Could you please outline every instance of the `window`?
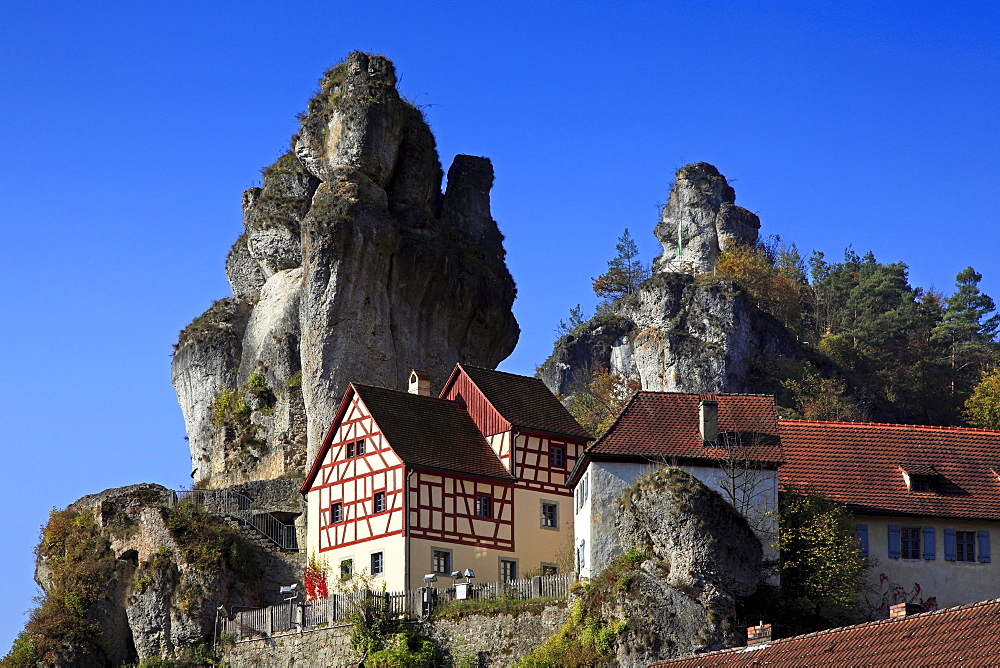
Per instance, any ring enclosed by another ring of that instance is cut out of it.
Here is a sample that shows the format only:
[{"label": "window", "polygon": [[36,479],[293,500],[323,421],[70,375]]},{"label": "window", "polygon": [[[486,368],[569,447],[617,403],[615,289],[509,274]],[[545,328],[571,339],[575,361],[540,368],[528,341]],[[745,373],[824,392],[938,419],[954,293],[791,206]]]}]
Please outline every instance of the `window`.
[{"label": "window", "polygon": [[956,543],[956,557],[958,561],[975,562],[975,552],[976,534],[972,531],[955,531]]},{"label": "window", "polygon": [[382,552],[375,552],[377,553],[372,553],[370,558],[371,564],[370,571],[372,575],[381,575],[384,571],[384,561]]},{"label": "window", "polygon": [[452,571],[452,554],[450,550],[436,549],[432,549],[432,572],[450,574]]},{"label": "window", "polygon": [[901,557],[904,559],[920,559],[920,536],[921,530],[918,528],[900,528]]},{"label": "window", "polygon": [[341,581],[346,581],[351,579],[353,574],[353,559],[346,559],[341,561],[340,566],[340,577]]},{"label": "window", "polygon": [[931,477],[921,476],[912,476],[910,479],[910,491],[917,493],[928,493],[934,491],[934,482]]},{"label": "window", "polygon": [[331,505],[330,512],[330,524],[336,524],[341,522],[343,518],[342,515],[342,505],[339,501]]},{"label": "window", "polygon": [[582,571],[586,566],[586,541],[583,539],[581,539],[578,544],[577,549],[577,565],[578,571]]},{"label": "window", "polygon": [[550,446],[550,465],[554,467],[563,467],[565,463],[565,452],[563,446]]},{"label": "window", "polygon": [[355,444],[355,456],[361,456],[365,454],[365,439],[360,439]]},{"label": "window", "polygon": [[385,494],[384,490],[379,492],[375,492],[373,502],[373,513],[379,513],[384,512],[386,508],[385,499]]},{"label": "window", "polygon": [[488,496],[480,495],[476,497],[476,509],[475,513],[477,517],[492,518],[492,499]]},{"label": "window", "polygon": [[512,559],[499,559],[499,566],[500,580],[503,581],[517,580],[517,561]]},{"label": "window", "polygon": [[355,455],[355,443],[351,443],[347,444],[347,448],[346,457],[349,458],[353,458]]},{"label": "window", "polygon": [[558,528],[558,505],[555,503],[542,501],[541,506],[541,527],[554,529]]},{"label": "window", "polygon": [[541,563],[541,575],[553,575],[557,574],[558,570],[557,565],[549,563]]},{"label": "window", "polygon": [[863,524],[858,524],[856,527],[856,537],[858,538],[859,546],[859,556],[866,557],[869,555],[868,537],[868,526]]}]

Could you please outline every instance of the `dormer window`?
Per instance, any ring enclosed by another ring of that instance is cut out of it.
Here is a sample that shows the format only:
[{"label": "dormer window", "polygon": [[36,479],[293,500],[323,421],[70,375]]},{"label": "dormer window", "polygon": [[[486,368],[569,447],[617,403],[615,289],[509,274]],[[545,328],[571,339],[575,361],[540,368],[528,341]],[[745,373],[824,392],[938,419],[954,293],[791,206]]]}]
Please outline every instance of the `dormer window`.
[{"label": "dormer window", "polygon": [[900,468],[903,474],[904,480],[910,493],[934,493],[938,491],[939,487],[939,475],[935,468],[931,465],[902,465]]}]

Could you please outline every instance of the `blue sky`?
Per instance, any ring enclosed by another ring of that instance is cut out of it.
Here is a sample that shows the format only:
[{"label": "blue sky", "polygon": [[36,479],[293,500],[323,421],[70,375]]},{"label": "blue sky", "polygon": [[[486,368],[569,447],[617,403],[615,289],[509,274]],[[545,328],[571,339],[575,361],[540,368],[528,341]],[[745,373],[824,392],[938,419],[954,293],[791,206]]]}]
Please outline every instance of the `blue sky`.
[{"label": "blue sky", "polygon": [[951,291],[955,275],[969,264],[984,274],[983,291],[1000,299],[997,226],[1000,207],[1000,5],[994,2],[917,3],[768,2],[557,3],[213,2],[78,3],[0,2],[0,218],[3,289],[0,316],[0,445],[6,461],[0,491],[7,538],[0,546],[0,656],[20,629],[34,593],[32,549],[49,510],[104,488],[149,481],[175,488],[191,483],[184,427],[169,376],[171,346],[182,327],[228,290],[224,257],[241,229],[240,194],[260,181],[259,170],[283,154],[322,72],[356,49],[387,54],[396,64],[403,94],[425,108],[446,170],[455,153],[489,156],[497,172],[492,203],[519,291],[514,310],[523,330],[518,348],[500,368],[529,375],[550,351],[556,323],[577,303],[594,308],[589,278],[602,273],[624,228],[629,227],[647,261],[660,252],[652,231],[675,169],[690,162],[711,161],[734,183],[738,203],[760,214],[763,232],[837,259],[848,244],[883,261],[905,261],[913,284]]}]

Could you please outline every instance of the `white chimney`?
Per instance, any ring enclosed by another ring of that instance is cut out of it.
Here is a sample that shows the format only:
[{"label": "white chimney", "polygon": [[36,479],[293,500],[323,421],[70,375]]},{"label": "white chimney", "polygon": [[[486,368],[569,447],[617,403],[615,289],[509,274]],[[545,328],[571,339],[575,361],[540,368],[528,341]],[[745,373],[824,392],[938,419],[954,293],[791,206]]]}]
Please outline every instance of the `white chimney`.
[{"label": "white chimney", "polygon": [[430,387],[430,382],[428,374],[424,372],[416,370],[412,370],[409,379],[409,384],[408,393],[424,396],[431,396]]},{"label": "white chimney", "polygon": [[702,399],[700,403],[700,418],[699,423],[700,431],[703,441],[707,443],[715,443],[718,438],[718,404],[716,400],[712,399]]}]

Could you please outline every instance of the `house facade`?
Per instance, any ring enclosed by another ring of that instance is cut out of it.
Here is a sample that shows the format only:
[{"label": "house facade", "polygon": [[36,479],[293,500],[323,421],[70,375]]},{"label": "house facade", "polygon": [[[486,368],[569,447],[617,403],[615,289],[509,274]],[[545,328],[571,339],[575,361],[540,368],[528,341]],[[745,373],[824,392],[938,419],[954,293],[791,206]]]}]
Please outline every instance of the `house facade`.
[{"label": "house facade", "polygon": [[724,394],[694,394],[642,391],[633,397],[606,433],[585,453],[571,473],[569,483],[574,489],[575,539],[577,570],[583,578],[595,576],[622,552],[615,525],[620,494],[642,475],[668,465],[682,468],[728,500],[746,518],[761,540],[766,560],[776,559],[778,482],[777,469],[782,459],[775,406],[771,396]]},{"label": "house facade", "polygon": [[1000,532],[1000,431],[911,425],[778,420],[785,462],[779,476],[782,485],[816,492],[847,505],[855,517],[862,552],[876,561],[870,575],[874,604],[894,603],[887,589],[894,584],[913,594],[919,584],[918,599],[934,599],[938,607],[957,606],[1000,596],[1000,569],[992,558]]},{"label": "house facade", "polygon": [[343,577],[363,570],[392,590],[422,587],[425,574],[445,575],[471,568],[481,582],[516,578],[528,572],[556,572],[559,549],[572,552],[572,495],[565,480],[591,438],[538,379],[458,364],[438,397],[430,396],[428,380],[418,372],[411,373],[409,393],[351,383],[346,392],[303,485],[308,504],[308,550]]}]

